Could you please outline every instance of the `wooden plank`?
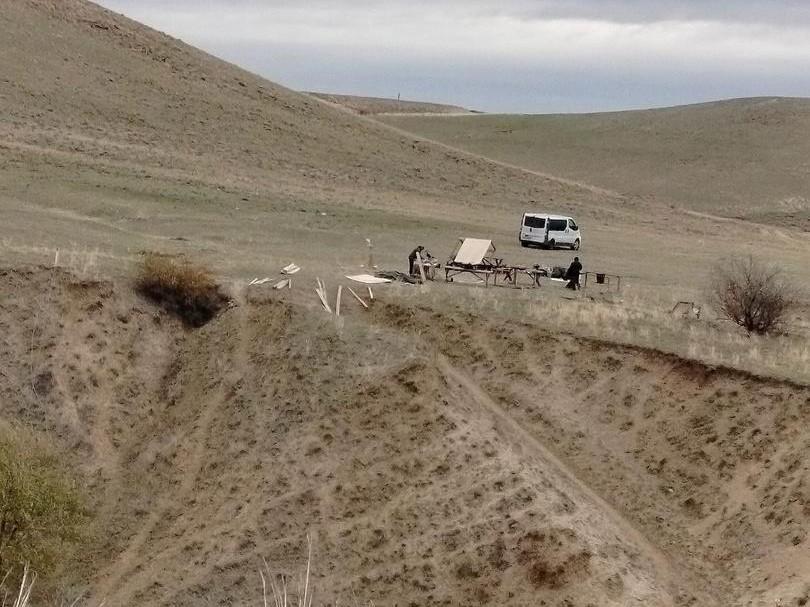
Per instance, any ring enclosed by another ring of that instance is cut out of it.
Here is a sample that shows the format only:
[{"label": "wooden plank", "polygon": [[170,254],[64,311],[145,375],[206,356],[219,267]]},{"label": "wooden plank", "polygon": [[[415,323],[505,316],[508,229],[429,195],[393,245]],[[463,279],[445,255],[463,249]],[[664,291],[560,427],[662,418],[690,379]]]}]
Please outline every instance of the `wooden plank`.
[{"label": "wooden plank", "polygon": [[372,285],[377,284],[384,284],[392,282],[391,279],[382,278],[378,277],[368,274],[363,274],[359,275],[346,275],[346,278],[355,282]]},{"label": "wooden plank", "polygon": [[418,250],[416,253],[416,259],[420,273],[422,284],[426,283],[426,279],[424,267],[421,255]]},{"label": "wooden plank", "polygon": [[351,287],[347,287],[347,288],[350,293],[364,308],[368,309],[368,304],[358,295],[357,294]]},{"label": "wooden plank", "polygon": [[368,287],[368,292],[370,299],[371,300],[373,301],[374,300],[374,296],[371,287]]},{"label": "wooden plank", "polygon": [[319,298],[325,310],[331,314],[332,312],[331,308],[330,307],[322,293],[318,290],[316,289],[315,291]]},{"label": "wooden plank", "polygon": [[340,315],[341,300],[342,294],[342,285],[339,285],[337,291],[336,303],[335,308],[335,315],[338,316]]},{"label": "wooden plank", "polygon": [[315,290],[325,310],[331,314],[332,312],[331,308],[327,302],[326,293],[323,283],[319,277],[316,277],[316,279],[318,286]]}]

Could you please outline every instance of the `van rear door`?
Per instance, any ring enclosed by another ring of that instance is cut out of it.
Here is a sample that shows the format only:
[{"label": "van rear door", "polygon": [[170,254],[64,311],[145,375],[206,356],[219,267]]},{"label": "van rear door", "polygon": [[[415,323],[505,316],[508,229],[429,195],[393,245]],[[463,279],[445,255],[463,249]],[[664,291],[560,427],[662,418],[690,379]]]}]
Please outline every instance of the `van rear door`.
[{"label": "van rear door", "polygon": [[540,243],[544,242],[545,236],[546,218],[530,215],[524,215],[523,225],[521,232],[521,240]]}]

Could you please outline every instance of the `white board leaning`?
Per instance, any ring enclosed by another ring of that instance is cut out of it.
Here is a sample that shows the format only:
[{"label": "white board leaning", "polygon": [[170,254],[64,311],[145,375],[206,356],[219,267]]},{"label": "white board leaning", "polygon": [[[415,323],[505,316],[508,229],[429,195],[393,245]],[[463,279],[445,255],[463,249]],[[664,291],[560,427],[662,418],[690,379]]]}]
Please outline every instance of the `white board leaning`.
[{"label": "white board leaning", "polygon": [[367,284],[383,284],[393,282],[389,279],[377,277],[369,274],[362,274],[360,275],[351,275],[353,276],[346,275],[347,279],[360,283]]}]

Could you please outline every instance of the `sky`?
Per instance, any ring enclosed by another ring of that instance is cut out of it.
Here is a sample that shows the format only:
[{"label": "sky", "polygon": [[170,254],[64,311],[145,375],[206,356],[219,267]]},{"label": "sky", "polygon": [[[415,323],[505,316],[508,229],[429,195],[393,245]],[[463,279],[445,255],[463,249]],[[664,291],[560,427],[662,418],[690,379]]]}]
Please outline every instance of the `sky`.
[{"label": "sky", "polygon": [[101,4],[288,87],[300,90],[388,97],[455,104],[487,112],[532,113],[605,111],[674,105],[727,98],[761,96],[810,96],[810,3],[805,0],[469,0],[312,0],[301,2],[275,0],[95,0]]}]

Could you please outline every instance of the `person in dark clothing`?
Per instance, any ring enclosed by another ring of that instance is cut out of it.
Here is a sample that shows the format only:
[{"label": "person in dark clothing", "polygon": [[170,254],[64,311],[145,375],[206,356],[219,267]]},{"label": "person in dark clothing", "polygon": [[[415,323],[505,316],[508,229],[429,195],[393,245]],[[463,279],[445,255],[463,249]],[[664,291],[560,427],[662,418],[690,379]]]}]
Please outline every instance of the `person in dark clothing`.
[{"label": "person in dark clothing", "polygon": [[411,252],[408,258],[409,262],[409,275],[414,275],[414,266],[416,261],[417,253],[424,258],[423,252],[425,249],[423,245],[419,245]]},{"label": "person in dark clothing", "polygon": [[580,274],[582,270],[582,265],[576,256],[566,272],[565,279],[569,281],[565,288],[575,290],[581,288],[580,283]]}]

